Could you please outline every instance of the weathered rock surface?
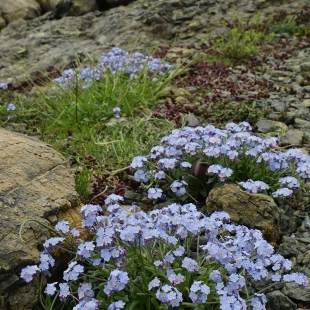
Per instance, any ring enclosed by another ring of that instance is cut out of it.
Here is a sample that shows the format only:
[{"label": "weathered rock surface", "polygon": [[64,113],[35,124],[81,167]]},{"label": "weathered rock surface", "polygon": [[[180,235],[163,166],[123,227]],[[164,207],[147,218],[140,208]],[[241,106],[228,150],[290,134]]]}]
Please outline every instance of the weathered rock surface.
[{"label": "weathered rock surface", "polygon": [[267,294],[268,301],[267,304],[266,309],[269,310],[279,309],[284,310],[296,310],[297,308],[297,306],[287,297],[280,291],[277,290]]},{"label": "weathered rock surface", "polygon": [[6,24],[8,24],[13,21],[19,19],[31,20],[41,15],[41,10],[40,6],[38,2],[34,0],[19,0],[11,1],[1,0],[0,3],[0,16],[5,20]]},{"label": "weathered rock surface", "polygon": [[[153,50],[156,46],[174,43],[189,44],[196,44],[204,40],[212,31],[221,32],[224,28],[225,21],[231,21],[235,16],[244,17],[252,16],[259,12],[263,18],[269,16],[275,12],[275,8],[272,3],[253,0],[221,0],[217,1],[211,0],[189,0],[185,1],[165,0],[140,0],[115,3],[111,0],[101,2],[97,1],[97,5],[100,10],[104,10],[105,4],[114,5],[124,4],[105,11],[94,11],[79,17],[71,16],[57,20],[53,20],[53,13],[49,12],[31,21],[16,20],[3,29],[0,35],[0,81],[16,86],[29,80],[29,77],[36,79],[35,72],[45,70],[50,66],[54,66],[58,69],[73,66],[80,62],[82,66],[89,65],[89,59],[86,55],[90,55],[95,59],[107,52],[114,46],[127,49],[134,48],[139,51],[146,51]],[[293,1],[282,1],[281,9],[291,12],[299,10],[309,2],[307,0]],[[56,14],[60,19],[62,15],[71,15],[70,10],[76,7],[73,2],[72,7],[61,10]],[[25,53],[18,53],[22,50],[28,51]],[[81,6],[83,12],[85,6]],[[90,1],[86,3],[94,3]]]},{"label": "weathered rock surface", "polygon": [[292,260],[295,269],[306,274],[309,278],[310,276],[310,238],[288,237],[284,236],[283,241],[280,245],[277,252],[282,255],[286,258]]},{"label": "weathered rock surface", "polygon": [[296,283],[289,283],[285,284],[283,291],[284,294],[290,297],[304,302],[308,304],[310,301],[310,286],[304,287],[301,286]]},{"label": "weathered rock surface", "polygon": [[214,211],[224,211],[230,214],[232,222],[252,228],[263,230],[269,227],[273,228],[272,236],[270,241],[277,241],[280,235],[280,210],[271,197],[263,194],[251,194],[241,189],[238,185],[230,184],[220,188],[216,188],[212,190],[206,200],[207,212]]},{"label": "weathered rock surface", "polygon": [[66,16],[78,16],[86,14],[94,11],[98,9],[97,3],[96,0],[73,0],[75,1],[67,0],[61,0],[57,2],[56,3],[53,7],[54,14],[53,15],[54,18],[59,19]]},{"label": "weathered rock surface", "polygon": [[31,284],[26,286],[23,280],[19,278],[21,269],[26,266],[38,263],[39,257],[38,245],[42,244],[48,236],[46,229],[34,222],[27,223],[22,235],[24,239],[34,238],[29,242],[24,244],[19,237],[19,230],[23,222],[29,219],[36,219],[48,225],[53,224],[63,215],[70,221],[70,214],[79,202],[78,196],[75,190],[74,178],[66,167],[66,163],[63,157],[46,144],[19,134],[0,129],[0,236],[0,309],[31,309],[36,301],[38,295],[36,286]]}]

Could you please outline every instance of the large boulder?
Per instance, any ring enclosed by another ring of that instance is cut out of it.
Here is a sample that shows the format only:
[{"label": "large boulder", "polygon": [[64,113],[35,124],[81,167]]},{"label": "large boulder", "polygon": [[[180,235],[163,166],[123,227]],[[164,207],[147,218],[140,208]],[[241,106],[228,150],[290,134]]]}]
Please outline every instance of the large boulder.
[{"label": "large boulder", "polygon": [[19,230],[23,222],[30,219],[38,220],[46,225],[53,226],[60,218],[64,217],[69,220],[79,213],[73,208],[78,206],[79,200],[76,192],[74,179],[66,165],[65,159],[49,146],[33,138],[0,129],[0,262],[0,309],[15,310],[31,309],[37,300],[38,293],[36,285],[27,284],[19,278],[21,269],[29,265],[37,264],[39,259],[39,250],[43,243],[49,236],[48,230],[33,221],[26,224],[22,234],[23,239],[33,238],[30,242],[24,243],[19,239]]},{"label": "large boulder", "polygon": [[54,1],[57,1],[55,0],[34,0],[40,5],[42,12],[43,13],[44,13],[52,10],[54,6]]},{"label": "large boulder", "polygon": [[54,14],[54,18],[59,19],[66,16],[80,16],[94,11],[98,9],[98,8],[96,0],[60,0],[52,3]]},{"label": "large boulder", "polygon": [[12,22],[13,20],[20,19],[30,20],[35,18],[41,15],[41,9],[39,3],[36,2],[38,1],[32,0],[13,0],[15,1],[0,0],[0,13],[2,18],[8,23]]},{"label": "large boulder", "polygon": [[280,210],[271,197],[263,194],[251,194],[241,189],[239,185],[229,184],[220,188],[216,188],[212,190],[206,200],[207,212],[220,211],[226,211],[230,216],[232,221],[237,224],[244,225],[250,228],[258,229],[268,231],[268,241],[276,242],[280,235]]}]

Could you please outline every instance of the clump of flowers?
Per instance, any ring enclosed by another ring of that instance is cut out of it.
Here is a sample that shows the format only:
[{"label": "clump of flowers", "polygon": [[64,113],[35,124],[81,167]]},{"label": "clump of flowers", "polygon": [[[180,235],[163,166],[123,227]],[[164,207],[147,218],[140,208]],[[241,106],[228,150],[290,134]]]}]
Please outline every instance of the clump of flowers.
[{"label": "clump of flowers", "polygon": [[0,82],[0,89],[5,90],[9,89],[8,88],[8,85],[6,83]]},{"label": "clump of flowers", "polygon": [[114,109],[113,107],[113,111],[115,115],[116,120],[117,119],[119,119],[121,115],[121,109],[119,107],[115,107]]},{"label": "clump of flowers", "polygon": [[[86,205],[81,208],[83,218],[82,227],[88,229],[92,238],[86,241],[80,239],[76,228],[71,229],[68,222],[59,222],[53,231],[56,236],[49,239],[43,244],[44,250],[40,254],[40,266],[27,266],[21,272],[21,277],[27,282],[31,282],[37,272],[41,272],[41,277],[49,277],[55,263],[52,252],[65,241],[77,254],[63,273],[63,280],[59,283],[55,282],[47,284],[43,291],[45,296],[42,300],[45,306],[61,302],[66,309],[149,309],[196,308],[197,304],[199,309],[265,309],[266,297],[260,290],[250,297],[247,287],[247,280],[250,276],[254,281],[264,280],[269,288],[280,281],[297,283],[303,286],[309,285],[305,274],[290,272],[293,263],[274,252],[273,247],[264,240],[260,231],[232,224],[228,214],[224,212],[215,212],[209,217],[197,211],[196,206],[190,203],[182,205],[174,203],[165,208],[148,213],[142,212],[135,204],[126,211],[120,204],[122,197],[112,193],[105,201],[108,213],[104,215],[103,210],[99,205]],[[198,244],[194,251],[192,246],[193,240]]]},{"label": "clump of flowers", "polygon": [[[207,196],[208,192],[216,186],[232,183],[238,184],[247,191],[253,193],[263,192],[276,197],[287,197],[298,192],[300,188],[310,176],[310,157],[298,149],[291,149],[286,152],[282,152],[275,148],[280,141],[274,137],[263,139],[250,133],[251,128],[248,122],[242,122],[238,124],[228,123],[225,129],[219,129],[211,125],[204,127],[199,126],[195,128],[189,127],[173,130],[171,134],[162,138],[160,145],[155,146],[151,149],[149,158],[139,156],[134,158],[130,166],[135,171],[134,176],[136,181],[144,183],[149,192],[154,192],[158,193],[154,199],[164,196],[173,197],[171,195],[187,197]],[[157,192],[156,188],[161,188],[162,196]]]},{"label": "clump of flowers", "polygon": [[172,65],[167,63],[163,63],[161,59],[150,56],[146,56],[143,54],[138,52],[130,53],[115,46],[107,55],[101,57],[97,66],[93,67],[86,67],[79,71],[79,72],[73,69],[64,70],[61,76],[53,80],[58,83],[61,88],[75,88],[78,84],[83,89],[90,87],[93,82],[102,79],[106,73],[119,74],[123,74],[132,78],[137,78],[141,72],[146,72],[149,77],[154,81],[158,81],[158,76],[164,75],[166,71],[172,70]]}]

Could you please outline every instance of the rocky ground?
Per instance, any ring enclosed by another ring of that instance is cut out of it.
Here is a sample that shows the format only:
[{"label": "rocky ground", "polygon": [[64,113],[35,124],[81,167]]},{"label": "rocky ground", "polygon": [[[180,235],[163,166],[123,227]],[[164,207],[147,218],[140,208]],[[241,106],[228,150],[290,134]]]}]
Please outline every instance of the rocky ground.
[{"label": "rocky ground", "polygon": [[[169,46],[177,35],[175,47],[166,55],[164,47],[161,52],[169,58],[176,60],[190,54],[193,49],[197,53],[206,53],[207,46],[198,49],[193,48],[215,29],[218,33],[223,28],[221,22],[232,18],[237,12],[244,16],[249,16],[259,12],[266,17],[278,10],[278,6],[270,6],[271,1],[196,1],[192,0],[184,1],[150,1],[134,1],[128,5],[114,8],[108,11],[97,11],[76,17],[70,16],[57,20],[53,19],[52,11],[31,21],[17,20],[12,22],[0,32],[0,82],[7,82],[11,90],[22,91],[24,86],[28,91],[27,80],[39,78],[38,72],[44,70],[56,72],[64,68],[89,65],[91,59],[100,56],[115,46],[124,48],[136,46],[136,50],[148,50],[157,45]],[[173,90],[174,96],[168,101],[163,101],[166,107],[160,106],[154,112],[154,116],[165,117],[178,121],[175,106],[183,113],[189,114],[187,118],[189,126],[204,125],[209,122],[221,124],[228,118],[229,104],[233,103],[240,108],[240,121],[253,117],[254,132],[264,137],[279,136],[282,149],[300,147],[309,154],[310,120],[310,39],[283,34],[278,37],[277,48],[272,47],[247,65],[239,64],[228,67],[203,63],[197,64],[179,82],[179,88]],[[277,252],[292,260],[297,270],[302,271],[310,278],[310,207],[306,203],[302,207],[293,209],[291,205],[282,206],[281,215],[281,229],[284,235]],[[310,290],[303,291],[293,284],[286,284],[269,293],[269,309],[307,309],[310,304]],[[290,11],[297,11],[309,1],[281,1],[281,8]],[[142,199],[137,195],[126,192],[127,202]],[[264,116],[259,122],[254,121],[259,110]],[[244,109],[244,102],[253,108]],[[218,114],[213,112],[218,109]]]}]

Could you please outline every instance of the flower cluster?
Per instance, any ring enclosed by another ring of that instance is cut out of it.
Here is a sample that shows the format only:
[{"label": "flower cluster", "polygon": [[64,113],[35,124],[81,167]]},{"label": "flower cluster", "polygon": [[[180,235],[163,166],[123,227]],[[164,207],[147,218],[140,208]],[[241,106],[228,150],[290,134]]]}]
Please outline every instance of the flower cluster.
[{"label": "flower cluster", "polygon": [[205,303],[210,292],[210,288],[205,284],[201,281],[195,281],[192,285],[190,289],[190,293],[189,296],[195,305],[196,304],[201,304]]},{"label": "flower cluster", "polygon": [[178,307],[182,301],[183,300],[182,295],[178,290],[178,289],[170,285],[168,285],[166,284],[159,288],[156,293],[156,298],[163,303],[165,303],[173,307]]},{"label": "flower cluster", "polygon": [[[232,224],[228,214],[224,212],[215,212],[209,217],[198,211],[192,203],[182,205],[175,203],[165,208],[145,213],[134,205],[127,210],[123,209],[120,203],[124,198],[114,194],[105,199],[108,214],[104,214],[102,208],[97,205],[86,205],[81,208],[84,226],[89,230],[92,240],[83,241],[74,236],[67,222],[59,222],[53,231],[59,236],[48,239],[44,244],[44,250],[40,255],[41,266],[28,266],[22,270],[21,277],[29,283],[36,272],[41,271],[43,276],[49,276],[49,267],[54,265],[54,260],[51,255],[58,243],[65,241],[75,249],[76,257],[69,264],[63,275],[63,283],[47,283],[44,292],[48,297],[59,298],[61,302],[74,302],[73,310],[84,309],[121,309],[128,306],[144,309],[150,295],[156,310],[162,305],[173,307],[200,304],[212,309],[212,305],[221,309],[246,309],[250,304],[253,309],[265,309],[266,296],[258,293],[244,300],[247,276],[251,277],[254,281],[265,280],[271,282],[284,281],[297,283],[304,286],[308,285],[307,277],[301,273],[288,273],[293,265],[290,261],[275,253],[273,247],[264,240],[260,231]],[[192,241],[198,242],[195,252],[195,260],[188,255],[193,252]],[[202,237],[202,244],[198,243]]]},{"label": "flower cluster", "polygon": [[129,280],[128,273],[126,272],[121,271],[117,269],[115,270],[113,270],[110,274],[109,280],[108,281],[104,288],[104,292],[108,295],[106,296],[110,296],[113,291],[119,291],[123,290],[126,284],[128,284]]},{"label": "flower cluster", "polygon": [[239,185],[243,188],[248,192],[252,193],[256,193],[264,190],[268,190],[269,188],[269,186],[265,183],[261,181],[254,181],[250,179],[245,182],[239,182],[238,185]]},{"label": "flower cluster", "polygon": [[151,198],[156,199],[165,195],[188,196],[206,195],[216,184],[237,183],[248,192],[253,193],[264,191],[274,197],[286,197],[297,191],[310,177],[310,156],[297,149],[291,149],[287,152],[273,151],[280,140],[274,137],[264,139],[253,135],[249,132],[251,128],[247,122],[242,122],[238,124],[228,123],[225,129],[219,129],[211,125],[204,127],[199,126],[194,128],[188,127],[173,130],[171,134],[162,138],[160,145],[155,146],[151,149],[149,158],[138,156],[134,158],[130,166],[135,171],[134,178],[137,182],[149,183],[149,192],[157,192],[158,188],[162,189],[161,195],[151,195]]},{"label": "flower cluster", "polygon": [[6,83],[0,82],[0,89],[5,90],[9,89],[8,88],[8,85]]},{"label": "flower cluster", "polygon": [[113,107],[113,111],[115,114],[115,118],[119,119],[121,115],[121,109],[119,107],[115,107],[114,109]]},{"label": "flower cluster", "polygon": [[10,111],[15,111],[16,109],[15,105],[13,103],[9,103],[7,107],[7,111],[9,112]]},{"label": "flower cluster", "polygon": [[146,72],[153,81],[157,81],[159,79],[155,75],[163,76],[167,70],[168,71],[173,67],[167,63],[163,63],[161,59],[150,56],[146,56],[141,53],[135,52],[131,54],[125,50],[115,47],[106,55],[101,57],[97,66],[93,68],[88,67],[84,68],[78,72],[73,69],[64,70],[61,76],[53,80],[58,83],[61,88],[74,88],[78,84],[83,89],[90,87],[94,81],[98,81],[103,78],[108,69],[113,74],[117,74],[121,73],[127,75],[131,78],[137,78],[140,72]]},{"label": "flower cluster", "polygon": [[100,58],[100,65],[106,68],[109,68],[113,74],[120,73],[124,73],[128,75],[132,78],[137,77],[138,73],[147,67],[150,74],[158,73],[159,75],[163,75],[165,71],[170,69],[173,67],[167,63],[162,63],[161,59],[150,56],[146,56],[141,53],[137,52],[131,54],[126,51],[116,47],[114,47],[108,54]]}]

